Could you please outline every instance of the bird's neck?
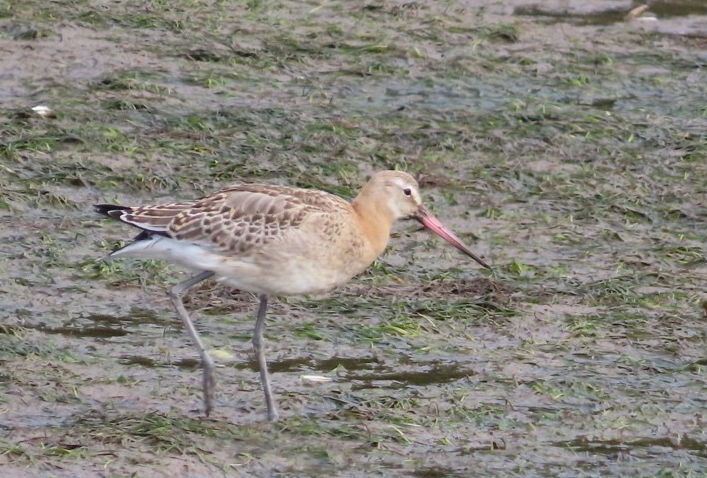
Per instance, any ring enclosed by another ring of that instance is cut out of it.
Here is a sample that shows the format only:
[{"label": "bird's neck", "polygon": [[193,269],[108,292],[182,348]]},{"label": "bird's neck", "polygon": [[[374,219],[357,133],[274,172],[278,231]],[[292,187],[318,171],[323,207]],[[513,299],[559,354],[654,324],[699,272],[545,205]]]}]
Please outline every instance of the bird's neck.
[{"label": "bird's neck", "polygon": [[393,214],[386,208],[381,206],[379,202],[370,200],[370,198],[360,193],[352,203],[352,206],[356,214],[360,228],[367,240],[375,256],[374,259],[380,255],[387,245],[393,220]]}]

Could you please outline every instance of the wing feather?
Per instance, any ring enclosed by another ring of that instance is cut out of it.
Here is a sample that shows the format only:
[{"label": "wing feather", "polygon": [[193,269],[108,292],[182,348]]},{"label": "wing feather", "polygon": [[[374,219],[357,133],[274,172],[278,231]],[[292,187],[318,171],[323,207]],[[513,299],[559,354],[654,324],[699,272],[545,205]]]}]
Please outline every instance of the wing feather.
[{"label": "wing feather", "polygon": [[119,215],[113,214],[111,216],[121,221],[144,230],[155,232],[166,232],[170,224],[177,215],[193,206],[194,202],[187,202],[173,203],[150,206],[131,207],[127,209],[122,210]]},{"label": "wing feather", "polygon": [[307,219],[314,215],[333,215],[343,211],[349,212],[350,204],[341,198],[322,191],[308,190],[280,186],[264,185],[236,184],[224,188],[214,194],[194,201],[135,207],[104,205],[95,206],[97,211],[148,232],[164,235],[178,240],[197,244],[225,254],[243,254],[296,233]]},{"label": "wing feather", "polygon": [[350,206],[345,200],[323,192],[277,186],[245,185],[229,186],[211,196],[202,199],[177,214],[168,226],[167,233],[175,239],[199,243],[221,252],[242,254],[264,246],[280,239],[298,230],[307,217],[314,214],[329,214],[338,209],[344,209]]}]

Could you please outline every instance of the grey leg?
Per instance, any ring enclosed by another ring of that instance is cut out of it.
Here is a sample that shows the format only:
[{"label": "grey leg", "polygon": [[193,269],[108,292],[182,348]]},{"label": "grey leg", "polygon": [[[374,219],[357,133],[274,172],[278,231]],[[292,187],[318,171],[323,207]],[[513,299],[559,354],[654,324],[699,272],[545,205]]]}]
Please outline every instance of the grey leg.
[{"label": "grey leg", "polygon": [[261,382],[266,401],[268,421],[276,421],[279,417],[272,393],[264,350],[262,345],[263,341],[263,331],[265,320],[268,297],[264,293],[259,296],[260,301],[253,339],[253,344],[260,371]]},{"label": "grey leg", "polygon": [[176,310],[178,316],[180,317],[199,353],[203,370],[203,389],[204,397],[205,415],[208,417],[213,407],[213,394],[215,386],[215,381],[213,372],[214,368],[214,364],[213,360],[207,353],[191,320],[183,304],[182,299],[183,294],[190,288],[199,283],[213,276],[214,272],[204,271],[197,275],[183,281],[172,287],[168,293]]}]

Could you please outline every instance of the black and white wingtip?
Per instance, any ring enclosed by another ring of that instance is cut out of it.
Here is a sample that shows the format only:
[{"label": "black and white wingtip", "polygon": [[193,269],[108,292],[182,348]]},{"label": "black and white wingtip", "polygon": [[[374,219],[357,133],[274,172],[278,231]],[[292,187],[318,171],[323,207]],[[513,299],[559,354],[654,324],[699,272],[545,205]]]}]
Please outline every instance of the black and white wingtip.
[{"label": "black and white wingtip", "polygon": [[96,213],[104,215],[120,220],[121,216],[127,211],[131,209],[130,207],[117,205],[107,204],[98,204],[93,206]]}]

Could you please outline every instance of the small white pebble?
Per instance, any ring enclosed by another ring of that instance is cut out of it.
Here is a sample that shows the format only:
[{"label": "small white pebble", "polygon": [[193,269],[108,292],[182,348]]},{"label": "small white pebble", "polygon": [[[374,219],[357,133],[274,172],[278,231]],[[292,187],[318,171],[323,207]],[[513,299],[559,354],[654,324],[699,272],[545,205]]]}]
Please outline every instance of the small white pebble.
[{"label": "small white pebble", "polygon": [[318,383],[322,383],[329,382],[333,380],[333,378],[319,375],[302,375],[301,374],[300,379],[305,382]]},{"label": "small white pebble", "polygon": [[45,117],[52,113],[52,111],[49,107],[42,105],[38,105],[31,108],[36,114],[40,116]]}]

